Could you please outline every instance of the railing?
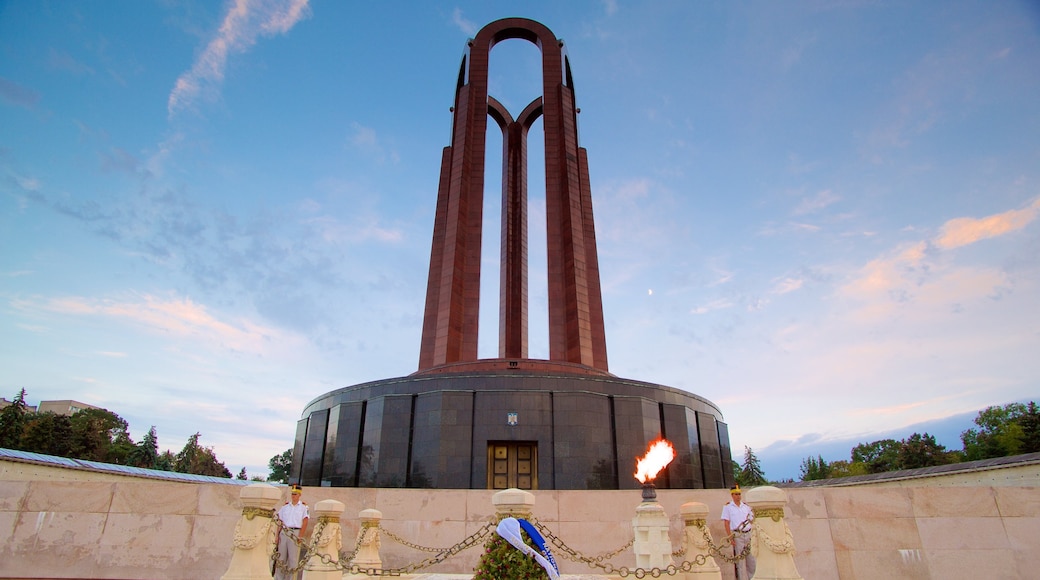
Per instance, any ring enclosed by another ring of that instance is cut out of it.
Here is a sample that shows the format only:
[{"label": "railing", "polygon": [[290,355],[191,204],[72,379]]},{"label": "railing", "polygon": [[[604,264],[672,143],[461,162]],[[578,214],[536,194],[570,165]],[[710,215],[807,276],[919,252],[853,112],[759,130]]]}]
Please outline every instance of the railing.
[{"label": "railing", "polygon": [[[722,579],[718,561],[733,564],[754,555],[759,559],[756,577],[800,579],[793,562],[793,538],[782,516],[787,497],[782,490],[770,486],[748,490],[747,500],[754,514],[720,543],[727,547],[734,534],[748,534],[750,539],[739,553],[732,554],[715,542],[707,525],[708,508],[703,504],[691,501],[681,507],[684,529],[678,550],[669,549],[649,560],[637,558],[637,562],[656,563],[632,568],[615,565],[611,560],[639,543],[635,536],[624,545],[603,554],[588,556],[569,546],[548,527],[531,516],[535,495],[519,490],[505,490],[494,495],[495,516],[477,531],[448,547],[429,547],[406,539],[382,526],[382,513],[373,509],[362,510],[359,515],[361,526],[350,551],[343,550],[340,520],[345,504],[335,500],[322,500],[314,506],[315,527],[308,541],[282,525],[273,507],[281,500],[281,489],[265,484],[254,484],[242,489],[243,512],[234,532],[232,561],[222,580],[271,579],[273,570],[282,578],[296,578],[301,572],[303,580],[338,580],[344,577],[402,577],[429,568],[476,546],[482,546],[495,534],[496,524],[506,516],[528,519],[542,535],[558,557],[585,565],[606,575],[639,578],[696,574],[696,578]],[[427,555],[403,566],[383,568],[380,551],[383,538]],[[302,555],[295,563],[280,556],[276,547],[280,537],[287,538]],[[640,504],[633,529],[643,530],[647,520],[640,520],[640,510],[661,510],[659,505]],[[667,517],[664,527],[657,531],[667,536]]]}]

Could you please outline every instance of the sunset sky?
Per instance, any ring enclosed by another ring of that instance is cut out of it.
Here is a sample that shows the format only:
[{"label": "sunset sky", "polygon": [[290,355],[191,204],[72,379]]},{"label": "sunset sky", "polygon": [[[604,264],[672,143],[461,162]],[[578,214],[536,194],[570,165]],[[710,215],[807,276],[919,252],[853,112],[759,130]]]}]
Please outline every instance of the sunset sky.
[{"label": "sunset sky", "polygon": [[[800,458],[846,459],[852,445],[942,424],[946,447],[960,449],[958,435],[983,407],[1036,399],[1040,388],[1040,6],[1034,2],[797,1],[793,2],[353,2],[289,0],[107,2],[0,2],[0,395],[10,400],[23,387],[30,400],[73,399],[108,408],[128,420],[135,441],[155,424],[161,449],[179,450],[196,430],[233,473],[266,474],[268,459],[290,447],[304,404],[332,389],[416,371],[441,151],[449,142],[452,102],[465,42],[490,21],[515,15],[539,20],[565,41],[573,70],[582,145],[588,149],[602,280],[610,370],[614,375],[682,388],[721,407],[737,460],[750,445],[771,478],[797,477]],[[499,137],[492,123],[488,149],[480,355],[497,355]],[[515,39],[492,51],[490,91],[516,115],[540,91],[537,47]],[[539,163],[531,164],[531,358],[547,358],[544,198]],[[540,160],[541,123],[534,128],[529,159]]]}]

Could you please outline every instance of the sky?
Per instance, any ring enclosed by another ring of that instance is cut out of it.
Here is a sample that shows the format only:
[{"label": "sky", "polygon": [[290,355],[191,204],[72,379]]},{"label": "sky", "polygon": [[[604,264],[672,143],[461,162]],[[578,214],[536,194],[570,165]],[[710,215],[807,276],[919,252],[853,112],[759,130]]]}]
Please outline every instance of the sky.
[{"label": "sky", "polygon": [[[268,460],[291,446],[304,405],[330,390],[416,371],[441,153],[449,143],[454,91],[465,42],[491,20],[517,16],[539,20],[566,43],[578,100],[580,144],[588,149],[611,373],[688,390],[720,406],[737,460],[750,446],[770,479],[797,478],[801,458],[847,459],[854,444],[931,429],[948,448],[961,449],[959,435],[983,407],[1037,399],[1040,388],[1040,9],[1035,2],[904,2],[837,0],[777,2],[596,1],[454,2],[342,2],[327,0],[128,0],[111,2],[0,2],[0,394],[9,400],[25,387],[28,401],[72,399],[108,408],[127,420],[136,441],[155,425],[161,449],[179,450],[195,431],[233,473],[266,474]],[[479,356],[496,357],[500,135],[489,132]],[[538,50],[525,40],[510,40],[492,50],[489,92],[516,114],[539,93]],[[543,168],[530,165],[530,357],[547,359]],[[529,159],[540,160],[541,123],[533,128]]]}]

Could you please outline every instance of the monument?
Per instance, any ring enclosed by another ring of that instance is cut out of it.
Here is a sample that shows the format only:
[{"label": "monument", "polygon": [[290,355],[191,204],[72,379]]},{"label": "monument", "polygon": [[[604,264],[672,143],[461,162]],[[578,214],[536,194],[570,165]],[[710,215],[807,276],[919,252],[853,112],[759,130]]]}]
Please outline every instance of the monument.
[{"label": "monument", "polygon": [[[291,478],[305,486],[412,487],[471,489],[637,489],[633,465],[650,441],[663,436],[673,444],[677,457],[655,481],[659,488],[728,488],[733,482],[727,426],[718,407],[702,397],[675,388],[613,376],[608,367],[587,151],[579,145],[572,69],[564,45],[546,26],[528,19],[510,18],[491,22],[466,43],[454,100],[451,144],[443,149],[418,369],[411,375],[345,387],[322,395],[306,405],[297,428]],[[498,359],[477,358],[486,130],[489,116],[503,133],[501,252]],[[540,118],[543,124],[547,239],[549,360],[528,359],[527,135],[533,123]],[[539,47],[542,65],[542,94],[515,117],[488,92],[489,53],[498,42],[521,38]]]}]

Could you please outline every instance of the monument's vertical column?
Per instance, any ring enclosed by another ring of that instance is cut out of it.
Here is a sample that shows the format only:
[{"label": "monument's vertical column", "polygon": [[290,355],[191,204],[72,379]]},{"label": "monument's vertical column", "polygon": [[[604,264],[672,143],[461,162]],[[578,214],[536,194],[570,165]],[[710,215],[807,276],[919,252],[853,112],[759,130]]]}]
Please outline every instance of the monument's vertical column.
[{"label": "monument's vertical column", "polygon": [[[586,151],[578,146],[576,106],[562,43],[544,26],[531,20],[512,18],[489,23],[470,42],[456,94],[452,142],[443,159],[419,366],[420,370],[449,363],[477,360],[481,230],[487,117],[490,112],[503,129],[503,195],[499,354],[502,358],[527,358],[527,131],[538,116],[544,118],[549,330],[549,358],[607,370],[607,363],[600,284]],[[501,104],[487,96],[489,52],[497,42],[514,38],[526,40],[540,47],[542,59],[542,94],[514,122]]]}]

